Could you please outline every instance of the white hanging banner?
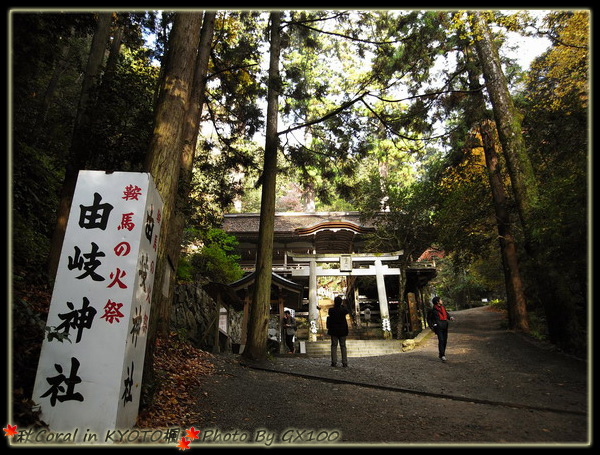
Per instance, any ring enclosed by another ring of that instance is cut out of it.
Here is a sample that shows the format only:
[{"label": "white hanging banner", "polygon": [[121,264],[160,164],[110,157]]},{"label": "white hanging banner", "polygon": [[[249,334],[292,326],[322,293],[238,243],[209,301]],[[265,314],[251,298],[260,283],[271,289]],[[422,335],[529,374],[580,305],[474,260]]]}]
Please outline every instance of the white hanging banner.
[{"label": "white hanging banner", "polygon": [[73,199],[46,325],[46,337],[42,346],[32,400],[41,406],[41,417],[53,432],[76,432],[80,435],[97,434],[97,442],[104,442],[107,431],[133,427],[137,418],[140,396],[145,349],[163,204],[150,174],[128,172],[80,171]]}]

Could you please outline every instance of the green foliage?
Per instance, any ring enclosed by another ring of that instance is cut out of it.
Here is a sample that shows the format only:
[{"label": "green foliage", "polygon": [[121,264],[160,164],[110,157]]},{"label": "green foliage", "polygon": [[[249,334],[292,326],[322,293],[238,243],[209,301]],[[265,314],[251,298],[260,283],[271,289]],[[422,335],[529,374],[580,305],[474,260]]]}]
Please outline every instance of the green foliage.
[{"label": "green foliage", "polygon": [[65,332],[58,332],[56,327],[52,326],[47,326],[46,325],[45,330],[47,333],[47,340],[50,342],[54,340],[56,340],[62,343],[65,340],[69,341],[69,343],[72,343],[70,339],[69,338],[69,333]]},{"label": "green foliage", "polygon": [[196,232],[193,244],[201,244],[197,252],[190,253],[182,255],[178,269],[178,279],[181,281],[191,281],[203,279],[207,279],[212,282],[227,284],[242,278],[243,272],[238,263],[240,257],[234,253],[238,244],[237,239],[233,236],[226,233],[222,229],[213,228],[204,233]]},{"label": "green foliage", "polygon": [[49,249],[49,244],[55,219],[55,211],[58,204],[58,194],[62,180],[61,170],[53,157],[34,147],[19,142],[14,145],[14,150],[18,155],[18,159],[13,160],[12,167],[13,184],[12,189],[12,243],[13,263],[17,268],[19,274],[38,280],[44,277],[44,266]]},{"label": "green foliage", "polygon": [[441,163],[444,168],[438,175],[435,184],[435,204],[434,219],[436,231],[435,235],[436,241],[443,249],[449,252],[455,251],[471,257],[478,257],[481,253],[488,254],[490,244],[497,248],[496,235],[496,227],[491,195],[485,169],[481,155],[476,153],[466,153],[456,150],[445,158]]},{"label": "green foliage", "polygon": [[89,134],[89,146],[92,150],[90,161],[88,167],[94,169],[118,169],[124,171],[142,171],[146,153],[153,129],[155,93],[159,72],[159,68],[153,65],[145,49],[131,49],[124,47],[120,54],[115,76],[110,82],[99,88],[99,96],[95,108],[95,114]]},{"label": "green foliage", "polygon": [[506,311],[506,302],[505,300],[497,299],[493,299],[489,301],[489,306],[494,309],[498,311]]},{"label": "green foliage", "polygon": [[[589,82],[587,69],[589,64],[589,14],[585,12],[564,12],[552,12],[546,19],[547,33],[555,43],[547,52],[535,61],[529,74],[525,95],[521,101],[526,144],[534,166],[539,184],[539,201],[535,212],[536,226],[532,240],[540,265],[530,267],[530,273],[540,285],[533,288],[535,302],[546,308],[545,318],[537,319],[548,324],[551,338],[568,351],[584,353],[586,348],[589,272],[588,254],[589,187],[590,160],[588,112]],[[553,286],[545,286],[549,278]]]},{"label": "green foliage", "polygon": [[[12,361],[10,369],[14,385],[13,396],[13,402],[18,406],[23,397],[31,397],[41,346],[45,336],[44,326],[46,317],[43,311],[50,299],[49,293],[35,286],[29,281],[26,292],[14,291],[10,309],[11,313],[10,326],[12,330],[11,336],[13,341],[12,346]],[[26,412],[30,412],[30,407]]]},{"label": "green foliage", "polygon": [[192,256],[191,263],[197,271],[208,278],[213,282],[225,283],[229,283],[241,278],[242,272],[237,263],[239,256],[230,256],[219,244],[210,243],[202,248],[201,253]]},{"label": "green foliage", "polygon": [[543,309],[540,308],[529,311],[528,315],[530,327],[530,335],[534,338],[541,341],[548,341],[548,328],[546,318]]},{"label": "green foliage", "polygon": [[476,302],[481,302],[485,297],[489,302],[505,295],[504,280],[496,245],[484,252],[479,252],[480,258],[475,258],[462,254],[452,253],[436,261],[438,275],[432,283],[438,294],[443,295],[445,300],[455,309],[462,309],[470,307]]},{"label": "green foliage", "polygon": [[[84,71],[94,26],[94,14],[34,13],[15,13],[10,17],[13,22],[12,51],[12,155],[12,242],[13,264],[16,273],[28,279],[45,280],[44,272],[56,218],[65,169],[70,164],[66,160],[70,146],[73,124],[81,88],[81,75]],[[134,14],[127,19],[128,28],[120,59],[110,83],[102,84],[98,90],[91,129],[87,133],[86,141],[93,159],[87,164],[88,168],[100,169],[141,170],[152,129],[154,94],[159,69],[152,65],[147,52],[141,48],[141,26]]]}]

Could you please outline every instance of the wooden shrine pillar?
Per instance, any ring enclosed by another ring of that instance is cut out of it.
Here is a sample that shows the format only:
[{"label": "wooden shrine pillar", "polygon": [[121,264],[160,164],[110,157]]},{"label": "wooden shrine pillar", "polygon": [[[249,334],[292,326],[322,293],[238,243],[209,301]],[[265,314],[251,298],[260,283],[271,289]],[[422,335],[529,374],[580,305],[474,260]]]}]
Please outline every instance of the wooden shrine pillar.
[{"label": "wooden shrine pillar", "polygon": [[279,353],[283,353],[287,352],[285,344],[285,332],[283,328],[284,306],[284,300],[282,288],[278,286],[278,316],[279,314],[278,322],[279,344]]},{"label": "wooden shrine pillar", "polygon": [[409,318],[410,331],[413,332],[419,330],[419,321],[417,303],[416,296],[414,292],[409,292],[407,295],[408,304]]},{"label": "wooden shrine pillar", "polygon": [[245,293],[243,313],[243,317],[241,333],[241,338],[240,343],[245,346],[247,339],[247,331],[251,299],[248,286],[245,289]]}]

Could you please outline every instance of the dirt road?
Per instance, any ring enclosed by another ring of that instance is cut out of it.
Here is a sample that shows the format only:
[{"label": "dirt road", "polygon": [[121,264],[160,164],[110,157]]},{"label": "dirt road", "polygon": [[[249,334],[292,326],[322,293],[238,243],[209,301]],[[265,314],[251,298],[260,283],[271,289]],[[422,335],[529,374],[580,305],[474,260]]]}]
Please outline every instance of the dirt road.
[{"label": "dirt road", "polygon": [[202,420],[196,428],[201,430],[200,439],[195,445],[227,445],[242,444],[249,447],[262,447],[310,445],[430,445],[554,445],[585,446],[591,443],[588,363],[560,353],[548,346],[502,329],[502,315],[486,307],[455,312],[456,321],[451,323],[446,364],[437,358],[437,338],[433,335],[414,351],[377,357],[351,358],[349,368],[331,368],[328,360],[291,355],[277,358],[265,365],[245,367],[236,356],[219,356],[215,358],[217,373],[208,377],[198,394],[197,404]]}]

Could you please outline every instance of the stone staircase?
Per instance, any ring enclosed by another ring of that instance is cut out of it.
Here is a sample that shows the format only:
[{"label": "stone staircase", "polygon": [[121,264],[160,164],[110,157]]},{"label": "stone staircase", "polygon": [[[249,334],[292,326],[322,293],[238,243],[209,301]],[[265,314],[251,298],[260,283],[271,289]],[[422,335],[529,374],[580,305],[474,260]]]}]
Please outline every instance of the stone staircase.
[{"label": "stone staircase", "polygon": [[[363,357],[395,354],[409,351],[420,345],[431,332],[428,328],[419,333],[416,338],[403,340],[393,339],[383,340],[383,333],[380,323],[372,322],[359,329],[353,325],[349,315],[347,319],[349,330],[349,334],[346,340],[347,352],[348,357]],[[305,339],[299,338],[302,345],[298,352],[303,353],[309,357],[330,357],[331,353],[331,342],[329,336],[321,334],[320,340],[311,342]],[[319,303],[321,310],[319,314],[322,332],[326,334],[326,318],[328,313],[328,309],[333,306],[333,302],[329,299],[320,299]],[[340,356],[340,351],[338,346],[338,359]]]},{"label": "stone staircase", "polygon": [[[385,355],[400,353],[407,350],[403,343],[408,340],[367,340],[347,339],[346,342],[348,357],[361,357]],[[330,340],[323,341],[305,342],[306,355],[310,357],[329,357],[331,353],[331,344]],[[338,348],[338,357],[340,356],[339,347]]]}]

